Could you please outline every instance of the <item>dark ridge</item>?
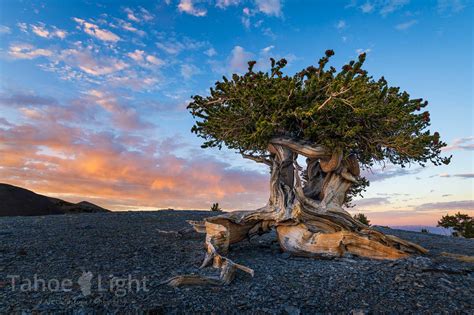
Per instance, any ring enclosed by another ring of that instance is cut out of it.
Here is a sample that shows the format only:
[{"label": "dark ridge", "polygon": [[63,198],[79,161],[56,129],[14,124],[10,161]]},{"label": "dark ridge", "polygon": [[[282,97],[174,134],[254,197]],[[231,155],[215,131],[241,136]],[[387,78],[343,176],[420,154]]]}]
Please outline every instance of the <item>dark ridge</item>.
[{"label": "dark ridge", "polygon": [[85,213],[108,212],[110,211],[86,201],[82,201],[76,204],[59,199],[37,194],[32,191],[19,187],[7,184],[0,183],[0,216],[32,216],[77,213]]}]

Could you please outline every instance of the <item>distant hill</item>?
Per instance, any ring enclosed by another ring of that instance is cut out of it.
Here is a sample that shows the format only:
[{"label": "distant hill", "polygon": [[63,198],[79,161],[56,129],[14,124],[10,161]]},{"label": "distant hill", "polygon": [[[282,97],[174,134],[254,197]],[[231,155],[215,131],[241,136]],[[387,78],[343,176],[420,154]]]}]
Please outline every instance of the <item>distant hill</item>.
[{"label": "distant hill", "polygon": [[421,232],[422,229],[426,229],[429,233],[441,235],[445,235],[450,236],[452,233],[452,229],[448,229],[440,227],[431,226],[419,225],[408,225],[404,226],[391,226],[391,228],[409,231],[417,232]]},{"label": "distant hill", "polygon": [[86,201],[82,201],[75,204],[59,199],[37,194],[29,190],[19,187],[7,184],[0,183],[0,216],[25,216],[48,215],[59,214],[82,213],[109,212],[108,210]]}]

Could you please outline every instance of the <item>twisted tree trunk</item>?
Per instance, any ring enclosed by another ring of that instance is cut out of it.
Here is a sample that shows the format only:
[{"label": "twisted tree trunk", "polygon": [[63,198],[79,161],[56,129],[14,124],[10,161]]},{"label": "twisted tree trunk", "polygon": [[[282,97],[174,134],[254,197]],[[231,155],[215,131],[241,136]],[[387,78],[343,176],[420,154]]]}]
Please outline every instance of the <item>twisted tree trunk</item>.
[{"label": "twisted tree trunk", "polygon": [[[222,256],[226,254],[230,245],[275,229],[282,250],[297,256],[333,258],[349,254],[364,257],[379,259],[396,259],[406,257],[411,254],[427,253],[425,249],[417,245],[374,230],[352,218],[352,216],[342,208],[347,192],[360,174],[358,162],[353,155],[343,160],[341,151],[329,155],[324,149],[287,138],[274,138],[267,149],[271,154],[269,158],[249,157],[271,166],[270,197],[266,206],[255,211],[245,211],[231,212],[209,218],[202,222],[192,222],[196,230],[206,233],[206,255],[202,267],[213,263],[214,267],[222,268],[221,277],[213,280],[226,284],[232,280],[235,271],[239,269],[254,274],[251,269],[234,263]],[[303,173],[304,185],[301,181],[300,174],[301,168],[295,160],[299,154],[307,157],[307,168]],[[173,279],[172,285],[190,284],[186,277],[179,279]],[[208,283],[209,278],[203,278],[202,282],[193,276],[192,284]]]}]

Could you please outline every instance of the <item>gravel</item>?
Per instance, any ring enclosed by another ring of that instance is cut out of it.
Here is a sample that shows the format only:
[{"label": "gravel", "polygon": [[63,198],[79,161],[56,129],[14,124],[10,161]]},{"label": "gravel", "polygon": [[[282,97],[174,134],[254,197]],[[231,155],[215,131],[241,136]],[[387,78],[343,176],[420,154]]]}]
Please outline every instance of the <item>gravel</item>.
[{"label": "gravel", "polygon": [[140,312],[163,313],[225,313],[282,314],[347,313],[351,314],[423,312],[438,313],[447,312],[474,313],[474,264],[439,255],[442,251],[474,256],[474,240],[380,228],[384,232],[415,242],[430,250],[428,255],[393,261],[377,261],[354,257],[331,260],[317,260],[293,257],[281,252],[271,233],[248,242],[242,242],[233,246],[228,256],[231,260],[255,269],[255,278],[240,272],[230,286],[173,288],[159,283],[172,276],[191,273],[213,275],[218,272],[211,268],[198,270],[204,255],[203,244],[204,236],[193,232],[181,233],[163,233],[163,231],[177,231],[189,227],[185,220],[198,220],[213,214],[201,211],[158,211],[148,212],[99,213],[32,217],[0,217],[0,313],[48,313],[67,312],[75,314]]}]

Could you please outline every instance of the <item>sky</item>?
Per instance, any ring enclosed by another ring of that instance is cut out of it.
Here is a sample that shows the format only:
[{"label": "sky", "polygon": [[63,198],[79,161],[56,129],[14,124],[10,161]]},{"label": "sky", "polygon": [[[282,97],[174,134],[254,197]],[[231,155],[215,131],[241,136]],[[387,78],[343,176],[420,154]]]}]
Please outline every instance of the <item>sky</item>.
[{"label": "sky", "polygon": [[202,141],[189,131],[194,122],[186,107],[192,94],[206,95],[212,85],[224,75],[245,72],[247,60],[256,60],[258,69],[268,70],[270,57],[288,59],[286,73],[291,74],[317,62],[327,48],[336,52],[330,64],[339,68],[362,52],[368,53],[365,68],[376,79],[383,75],[392,86],[399,86],[413,97],[428,99],[433,131],[439,131],[443,140],[449,144],[442,154],[453,155],[451,165],[401,168],[387,164],[364,171],[371,184],[363,198],[358,198],[350,213],[364,212],[375,225],[435,225],[441,215],[460,211],[474,215],[473,48],[473,3],[466,0],[376,0],[350,1],[247,0],[59,1],[27,1],[1,0],[0,5],[0,181],[71,201],[87,200],[113,210],[148,210],[162,208],[187,209],[207,209],[216,201],[226,210],[259,208],[267,202],[269,173],[267,167],[245,160],[232,150],[200,149]]}]

